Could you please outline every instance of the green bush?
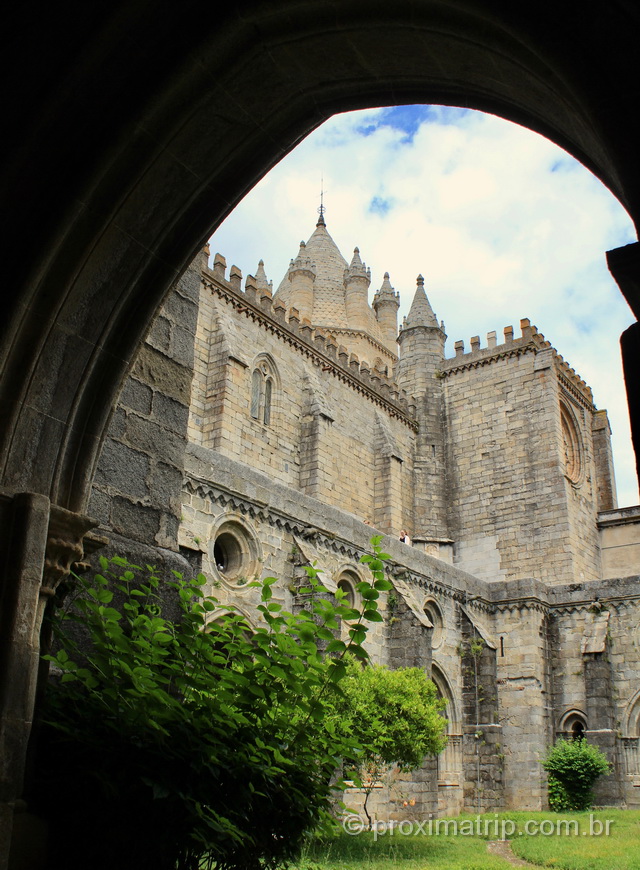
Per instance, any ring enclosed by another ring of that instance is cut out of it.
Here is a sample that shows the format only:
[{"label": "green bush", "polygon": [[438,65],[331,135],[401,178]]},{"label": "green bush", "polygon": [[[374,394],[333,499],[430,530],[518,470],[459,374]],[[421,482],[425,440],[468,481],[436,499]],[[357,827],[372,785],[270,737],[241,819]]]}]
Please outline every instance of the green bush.
[{"label": "green bush", "polygon": [[560,781],[550,774],[548,778],[548,797],[550,809],[555,812],[565,812],[571,810],[571,801],[566,790]]},{"label": "green bush", "polygon": [[[361,751],[355,739],[326,726],[326,710],[346,669],[343,659],[347,647],[364,659],[365,620],[378,620],[377,595],[391,586],[383,577],[383,557],[374,538],[376,553],[368,559],[375,582],[359,584],[367,602],[363,613],[329,600],[312,568],[309,572],[309,610],[293,615],[272,600],[273,577],[252,585],[261,587],[261,625],[251,630],[242,615],[203,593],[204,576],[188,582],[177,576],[168,585],[179,603],[181,617],[173,622],[162,615],[164,585],[150,566],[142,569],[117,559],[101,561],[102,573],[82,585],[82,594],[55,620],[60,649],[49,658],[57,675],[48,692],[40,740],[36,801],[50,825],[49,864],[72,870],[125,868],[171,870],[272,868],[297,856],[306,833],[317,826],[336,795],[332,777],[339,762],[357,763]],[[350,647],[336,637],[342,619],[349,623]]]},{"label": "green bush", "polygon": [[549,800],[551,809],[556,811],[571,810],[585,810],[591,808],[593,801],[593,785],[599,777],[610,772],[611,766],[606,757],[596,746],[590,744],[584,739],[568,741],[560,738],[541,763],[549,775]]}]

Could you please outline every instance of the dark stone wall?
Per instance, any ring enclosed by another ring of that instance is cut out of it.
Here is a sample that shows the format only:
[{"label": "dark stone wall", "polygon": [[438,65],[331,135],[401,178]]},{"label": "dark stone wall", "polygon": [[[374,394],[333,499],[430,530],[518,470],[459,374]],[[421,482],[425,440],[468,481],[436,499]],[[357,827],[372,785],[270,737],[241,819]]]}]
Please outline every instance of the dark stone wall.
[{"label": "dark stone wall", "polygon": [[123,538],[168,550],[177,550],[177,531],[180,519],[183,472],[194,358],[194,346],[198,307],[201,258],[197,257],[166,299],[134,361],[132,369],[124,384],[105,439],[96,472],[89,511],[100,522],[101,530]]}]

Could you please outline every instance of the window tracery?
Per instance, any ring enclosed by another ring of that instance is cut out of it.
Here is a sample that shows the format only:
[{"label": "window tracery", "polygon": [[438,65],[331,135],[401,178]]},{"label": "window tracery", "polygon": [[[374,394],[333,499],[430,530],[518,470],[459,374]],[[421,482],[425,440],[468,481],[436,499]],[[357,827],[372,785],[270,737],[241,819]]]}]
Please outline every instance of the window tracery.
[{"label": "window tracery", "polygon": [[580,483],[582,478],[583,464],[581,439],[576,419],[567,405],[562,401],[560,405],[564,468],[564,472],[567,478],[576,485]]},{"label": "window tracery", "polygon": [[258,359],[255,364],[251,376],[251,394],[250,411],[251,417],[266,426],[271,425],[275,392],[276,374],[275,366],[270,359],[264,357]]}]

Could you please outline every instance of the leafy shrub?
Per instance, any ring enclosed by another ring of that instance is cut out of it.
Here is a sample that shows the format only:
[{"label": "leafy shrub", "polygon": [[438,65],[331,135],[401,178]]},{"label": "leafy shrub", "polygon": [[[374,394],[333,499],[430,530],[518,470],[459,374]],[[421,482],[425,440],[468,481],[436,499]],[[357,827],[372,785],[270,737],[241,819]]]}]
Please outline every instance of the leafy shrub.
[{"label": "leafy shrub", "polygon": [[549,774],[549,797],[550,805],[553,810],[585,810],[591,807],[593,802],[592,788],[596,780],[601,776],[610,772],[611,766],[606,757],[596,746],[590,744],[584,739],[569,741],[560,738],[549,751],[542,763],[543,767]]},{"label": "leafy shrub", "polygon": [[[49,689],[41,734],[36,797],[41,813],[49,820],[51,866],[64,866],[67,870],[119,868],[188,870],[209,867],[250,870],[275,867],[297,855],[306,832],[315,828],[333,801],[332,775],[342,758],[356,764],[360,751],[356,741],[326,725],[326,712],[337,682],[344,676],[346,644],[336,638],[340,618],[350,623],[350,650],[364,659],[365,620],[381,618],[376,607],[379,592],[392,586],[384,578],[379,539],[374,539],[375,555],[368,558],[375,582],[359,584],[366,600],[364,613],[327,599],[313,569],[308,569],[310,610],[293,615],[272,600],[273,577],[252,585],[260,587],[262,625],[251,630],[242,615],[203,593],[204,576],[188,582],[177,575],[168,585],[179,602],[181,617],[175,622],[162,616],[163,584],[151,566],[142,569],[118,559],[101,559],[101,572],[90,583],[78,579],[83,593],[56,620],[60,651],[48,657],[58,675]],[[75,628],[85,637],[79,645]]]},{"label": "leafy shrub", "polygon": [[548,797],[550,809],[555,812],[565,812],[571,810],[571,801],[562,783],[552,775],[548,776]]}]

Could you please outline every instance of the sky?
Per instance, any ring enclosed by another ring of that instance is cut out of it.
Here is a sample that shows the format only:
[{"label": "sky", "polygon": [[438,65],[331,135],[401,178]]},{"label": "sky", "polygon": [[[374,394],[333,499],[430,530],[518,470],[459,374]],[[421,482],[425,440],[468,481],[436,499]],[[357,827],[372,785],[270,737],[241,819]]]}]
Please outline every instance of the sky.
[{"label": "sky", "polygon": [[619,336],[635,320],[606,267],[605,251],[637,240],[632,224],[624,208],[594,175],[551,141],[501,118],[469,110],[438,106],[402,106],[339,114],[315,130],[254,187],[211,238],[211,253],[219,252],[246,275],[255,273],[260,258],[276,289],[303,239],[307,241],[314,230],[322,188],[327,229],[348,262],[356,245],[371,273],[370,302],[388,270],[392,286],[401,293],[399,319],[407,313],[415,291],[417,274],[424,275],[427,295],[438,318],[444,320],[448,337],[445,356],[454,356],[453,343],[479,335],[484,348],[488,331],[496,330],[501,343],[504,327],[513,325],[517,338],[521,318],[529,318],[593,390],[596,407],[609,411],[620,507],[639,503],[620,357]]}]

